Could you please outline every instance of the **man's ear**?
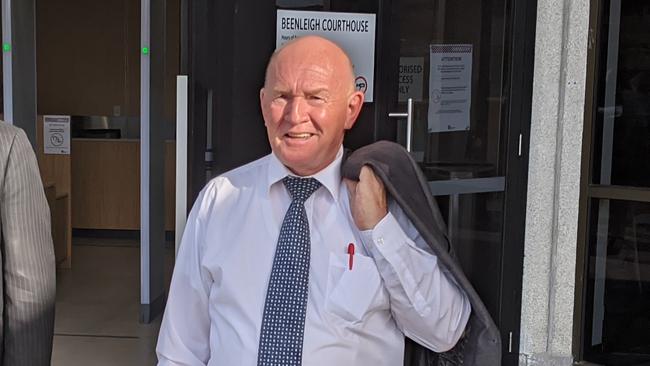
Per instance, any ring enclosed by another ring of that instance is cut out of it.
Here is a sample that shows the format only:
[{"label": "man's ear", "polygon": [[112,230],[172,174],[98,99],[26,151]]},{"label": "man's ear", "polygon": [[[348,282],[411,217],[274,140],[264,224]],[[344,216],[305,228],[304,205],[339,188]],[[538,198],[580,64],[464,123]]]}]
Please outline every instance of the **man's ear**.
[{"label": "man's ear", "polygon": [[267,116],[266,114],[267,112],[264,101],[265,95],[265,89],[263,86],[260,90],[259,94],[260,102],[260,107],[262,114],[265,126],[266,126]]},{"label": "man's ear", "polygon": [[354,91],[356,92],[352,93],[348,100],[347,111],[347,117],[345,125],[345,129],[347,130],[353,127],[361,110],[363,106],[364,100],[364,93],[358,91]]}]

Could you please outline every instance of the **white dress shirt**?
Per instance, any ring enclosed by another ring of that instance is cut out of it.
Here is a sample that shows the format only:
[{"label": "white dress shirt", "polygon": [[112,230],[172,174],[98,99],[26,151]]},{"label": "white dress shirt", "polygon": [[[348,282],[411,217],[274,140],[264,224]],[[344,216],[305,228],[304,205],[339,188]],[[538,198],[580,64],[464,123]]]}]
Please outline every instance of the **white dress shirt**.
[{"label": "white dress shirt", "polygon": [[[313,176],[323,184],[305,203],[310,228],[311,248],[308,296],[303,345],[303,366],[356,365],[403,366],[404,335],[435,351],[444,351],[452,347],[463,332],[471,311],[468,297],[445,273],[416,230],[396,204],[390,203],[390,213],[371,230],[360,232],[351,218],[347,188],[340,178],[342,147],[334,162]],[[224,174],[210,181],[200,194],[190,214],[176,262],[170,291],[157,345],[159,365],[176,365],[253,366],[257,364],[260,330],[268,283],[280,228],[291,199],[281,180],[292,173],[271,153],[258,160]],[[349,242],[356,246],[351,271],[347,251]]]}]

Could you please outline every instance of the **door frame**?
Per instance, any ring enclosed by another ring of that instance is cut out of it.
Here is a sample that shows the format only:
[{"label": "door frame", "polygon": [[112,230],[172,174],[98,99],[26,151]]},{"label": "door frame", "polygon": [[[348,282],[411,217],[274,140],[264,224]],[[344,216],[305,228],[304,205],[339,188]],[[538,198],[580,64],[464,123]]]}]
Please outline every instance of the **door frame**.
[{"label": "door frame", "polygon": [[502,245],[503,250],[502,266],[501,307],[500,311],[502,340],[508,340],[503,345],[503,365],[517,365],[519,360],[524,251],[525,237],[530,136],[533,84],[537,11],[537,1],[512,0],[511,15],[511,27],[509,33],[513,35],[510,44],[510,53],[511,64],[508,81],[510,101],[508,113],[508,145],[506,163],[506,177],[504,231]]},{"label": "door frame", "polygon": [[[594,137],[603,114],[599,109],[603,107],[599,98],[601,88],[605,87],[606,82],[601,70],[607,63],[605,55],[609,52],[608,35],[610,23],[607,32],[603,31],[604,22],[609,21],[612,1],[602,0],[593,0],[589,10],[589,44],[586,63],[586,78],[581,170],[577,241],[575,295],[573,319],[573,333],[572,352],[574,359],[590,365],[602,362],[616,361],[629,362],[630,354],[598,353],[594,354],[593,350],[598,346],[589,347],[587,343],[591,330],[592,314],[590,309],[593,298],[589,298],[589,278],[590,230],[594,224],[591,214],[599,209],[592,200],[612,200],[650,203],[650,187],[622,186],[593,181],[594,160],[599,142]],[[585,361],[585,357],[590,357],[592,361]],[[593,359],[601,356],[601,360]],[[621,7],[623,2],[619,0]]]}]

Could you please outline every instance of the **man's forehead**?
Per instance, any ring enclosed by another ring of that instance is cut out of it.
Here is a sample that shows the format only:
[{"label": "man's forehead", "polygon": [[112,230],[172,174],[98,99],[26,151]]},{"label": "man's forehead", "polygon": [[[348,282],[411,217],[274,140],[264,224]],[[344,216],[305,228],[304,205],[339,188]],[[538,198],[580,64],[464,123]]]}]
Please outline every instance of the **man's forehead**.
[{"label": "man's forehead", "polygon": [[299,49],[297,50],[289,49],[277,55],[273,61],[273,67],[280,70],[287,68],[296,68],[304,70],[325,70],[332,73],[340,64],[336,58],[336,56],[322,50],[311,50]]},{"label": "man's forehead", "polygon": [[281,46],[275,53],[276,57],[286,53],[301,55],[316,55],[319,57],[325,57],[343,59],[348,59],[346,52],[337,44],[325,38],[318,36],[305,36],[293,40]]},{"label": "man's forehead", "polygon": [[338,76],[336,68],[329,62],[323,59],[317,60],[300,60],[288,58],[286,59],[278,59],[276,63],[269,69],[269,81],[273,81],[275,85],[284,83],[291,84],[298,82],[302,84],[328,84],[339,81],[340,77]]},{"label": "man's forehead", "polygon": [[286,73],[285,69],[297,69],[325,71],[324,74],[330,74],[337,78],[344,78],[352,74],[352,66],[349,58],[345,52],[339,46],[332,42],[321,37],[308,36],[303,38],[292,41],[278,49],[271,58],[267,67],[266,78],[267,83],[271,73]]}]

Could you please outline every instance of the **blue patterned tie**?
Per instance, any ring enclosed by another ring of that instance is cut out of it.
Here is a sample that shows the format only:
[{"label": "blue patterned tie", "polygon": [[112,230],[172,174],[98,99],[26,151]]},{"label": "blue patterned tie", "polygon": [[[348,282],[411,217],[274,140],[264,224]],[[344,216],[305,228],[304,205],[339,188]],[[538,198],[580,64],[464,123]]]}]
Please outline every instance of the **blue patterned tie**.
[{"label": "blue patterned tie", "polygon": [[308,282],[310,259],[310,234],[308,221],[304,203],[321,185],[315,178],[300,178],[287,176],[282,180],[292,197],[292,201],[286,213],[281,227],[267,291],[262,323],[258,356],[258,366],[293,365],[300,366],[302,359],[303,337],[308,294]]}]

